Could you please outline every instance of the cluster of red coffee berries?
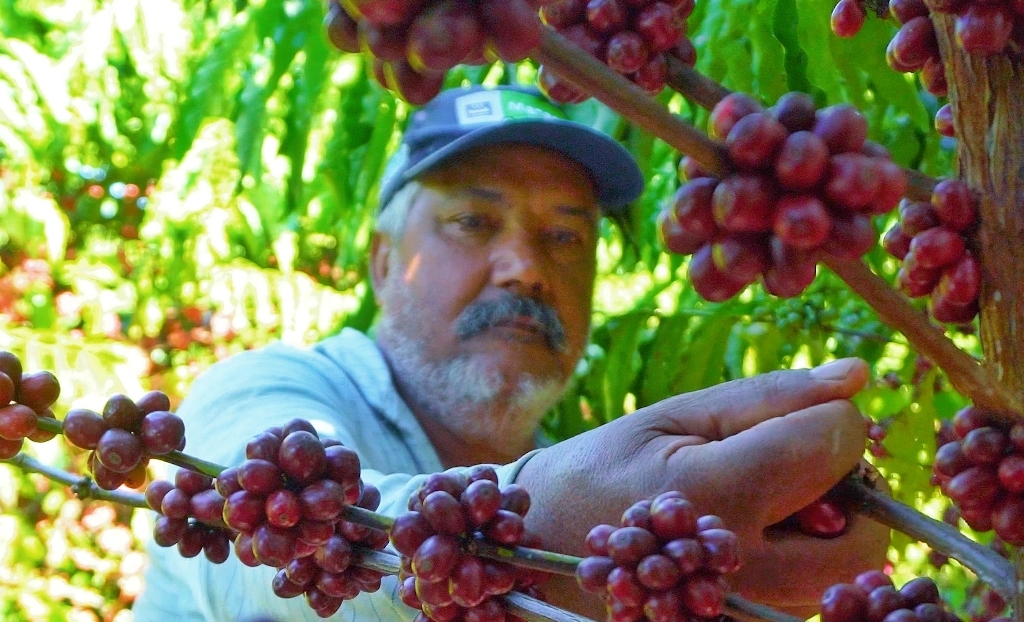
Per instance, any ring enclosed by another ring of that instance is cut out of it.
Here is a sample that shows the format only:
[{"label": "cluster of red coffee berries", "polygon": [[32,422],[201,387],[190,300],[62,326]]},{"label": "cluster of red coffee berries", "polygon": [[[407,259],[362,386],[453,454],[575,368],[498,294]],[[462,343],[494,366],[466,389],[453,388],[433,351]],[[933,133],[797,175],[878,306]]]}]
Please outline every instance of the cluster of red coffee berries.
[{"label": "cluster of red coffee berries", "polygon": [[97,486],[107,490],[113,490],[125,484],[135,488],[141,487],[146,481],[146,471],[150,456],[164,455],[176,450],[182,450],[185,445],[185,429],[183,421],[171,412],[169,398],[161,392],[155,391],[146,394],[136,402],[124,395],[113,395],[105,404],[102,414],[86,409],[72,409],[64,417],[64,434],[69,443],[90,451],[89,466]]},{"label": "cluster of red coffee berries", "polygon": [[681,621],[719,616],[722,612],[728,587],[725,576],[736,571],[740,564],[737,538],[716,515],[699,516],[694,506],[679,493],[673,491],[633,504],[622,515],[619,526],[598,525],[589,532],[585,543],[591,555],[581,560],[577,568],[577,580],[582,590],[600,594],[605,601],[609,620],[635,622],[641,620],[656,622]]},{"label": "cluster of red coffee berries", "polygon": [[59,397],[60,387],[55,377],[49,372],[43,371],[24,375],[21,362],[12,352],[0,351],[0,459],[10,459],[20,452],[26,438],[34,442],[44,442],[53,438],[55,434],[37,429],[37,421],[40,417],[55,419],[51,407]]},{"label": "cluster of red coffee berries", "polygon": [[152,481],[146,488],[145,495],[147,505],[160,514],[155,523],[153,535],[155,543],[162,547],[177,546],[180,555],[187,558],[195,557],[202,551],[210,562],[218,564],[225,562],[230,554],[230,543],[237,533],[227,529],[222,519],[224,498],[214,487],[214,482],[211,477],[182,468],[176,473],[174,483],[163,480]]},{"label": "cluster of red coffee berries", "polygon": [[529,496],[523,488],[513,484],[500,490],[496,473],[488,466],[477,466],[464,474],[452,471],[430,475],[409,499],[409,511],[397,517],[391,529],[390,540],[402,559],[399,595],[406,605],[420,610],[416,620],[442,622],[459,619],[469,622],[501,622],[510,618],[498,596],[517,590],[539,597],[535,586],[540,578],[540,573],[463,553],[463,546],[479,539],[506,546],[526,544],[523,519],[530,506]]},{"label": "cluster of red coffee berries", "polygon": [[981,282],[980,264],[967,247],[966,235],[978,222],[977,199],[966,183],[960,180],[942,180],[935,188],[930,202],[902,201],[899,209],[900,221],[887,232],[883,239],[883,246],[894,256],[904,262],[897,276],[897,286],[910,297],[930,296],[930,309],[934,318],[942,322],[969,323],[977,313]]},{"label": "cluster of red coffee berries", "polygon": [[879,571],[870,571],[858,575],[852,583],[837,584],[826,590],[821,599],[821,622],[866,622],[873,621],[904,622],[960,622],[960,618],[945,608],[936,585],[932,579],[921,577],[909,581],[897,590],[890,577]]},{"label": "cluster of red coffee berries", "polygon": [[889,212],[904,194],[907,180],[901,168],[891,161],[885,148],[867,140],[867,122],[852,106],[841,104],[817,111],[811,98],[803,93],[788,93],[767,112],[748,95],[735,93],[724,98],[711,112],[709,134],[725,141],[732,171],[725,179],[712,178],[684,158],[683,173],[687,179],[659,220],[665,246],[674,253],[693,254],[689,266],[690,283],[706,300],[721,301],[734,296],[760,276],[765,288],[774,295],[789,297],[801,294],[816,276],[816,263],[822,251],[841,258],[858,259],[878,240],[870,216]]},{"label": "cluster of red coffee berries", "polygon": [[1015,546],[1024,546],[1024,424],[1018,423],[1010,427],[1000,424],[989,414],[975,407],[967,407],[954,416],[953,427],[957,440],[944,444],[937,450],[933,470],[941,489],[957,506],[965,522],[975,531],[988,531],[993,529],[1002,541]]},{"label": "cluster of red coffee berries", "polygon": [[[279,569],[272,586],[275,594],[285,599],[304,594],[311,608],[322,617],[332,615],[345,600],[353,598],[360,592],[379,589],[381,574],[351,564],[354,544],[379,551],[387,545],[387,533],[344,520],[343,513],[350,504],[373,511],[380,503],[379,490],[360,481],[360,460],[355,452],[332,439],[321,440],[312,425],[297,418],[282,427],[274,427],[254,437],[246,445],[246,461],[240,465],[226,469],[217,477],[210,503],[220,509],[218,516],[229,529],[236,530],[235,551],[242,563],[251,566],[268,565]],[[160,508],[166,510],[166,497]]]},{"label": "cluster of red coffee berries", "polygon": [[368,53],[373,56],[375,76],[382,85],[398,93],[410,103],[422,105],[439,93],[447,70],[459,64],[484,64],[488,58],[514,62],[522,60],[540,41],[541,24],[537,12],[544,0],[330,0],[326,31],[333,44],[342,51]]},{"label": "cluster of red coffee berries", "polygon": [[[658,95],[665,86],[669,71],[668,56],[673,57],[691,66],[696,63],[696,50],[686,35],[687,29],[686,21],[695,6],[693,0],[556,0],[541,8],[540,14],[544,22],[619,73],[626,76],[651,95]],[[552,100],[563,103],[580,103],[590,96],[553,75],[542,66],[538,78],[539,86]]]}]

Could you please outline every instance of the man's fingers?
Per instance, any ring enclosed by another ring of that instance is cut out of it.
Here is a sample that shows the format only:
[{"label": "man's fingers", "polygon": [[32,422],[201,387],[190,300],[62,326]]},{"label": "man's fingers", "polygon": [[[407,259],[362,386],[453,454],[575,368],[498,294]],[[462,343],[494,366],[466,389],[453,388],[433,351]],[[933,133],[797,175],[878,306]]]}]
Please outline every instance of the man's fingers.
[{"label": "man's fingers", "polygon": [[[848,531],[837,539],[823,539],[806,536],[792,531],[768,533],[763,549],[749,552],[749,556],[735,577],[736,584],[746,597],[768,604],[792,606],[796,605],[817,606],[825,589],[837,583],[850,582],[860,573],[869,570],[880,570],[885,562],[890,532],[888,528],[862,516],[853,516]],[[757,585],[756,591],[744,587]]]},{"label": "man's fingers", "polygon": [[807,370],[785,370],[721,384],[707,389],[667,399],[646,409],[644,415],[653,419],[651,426],[662,434],[694,435],[711,440],[721,440],[770,419],[830,401],[850,398],[864,387],[868,379],[868,367],[862,360],[850,358],[838,360],[823,366]]},{"label": "man's fingers", "polygon": [[865,432],[862,416],[848,400],[837,400],[764,421],[719,441],[697,445],[681,446],[668,458],[669,474],[683,482],[700,482],[700,486],[685,487],[708,499],[709,507],[722,508],[718,510],[727,521],[740,520],[749,528],[760,528],[778,522],[817,499],[854,468],[863,453]]}]

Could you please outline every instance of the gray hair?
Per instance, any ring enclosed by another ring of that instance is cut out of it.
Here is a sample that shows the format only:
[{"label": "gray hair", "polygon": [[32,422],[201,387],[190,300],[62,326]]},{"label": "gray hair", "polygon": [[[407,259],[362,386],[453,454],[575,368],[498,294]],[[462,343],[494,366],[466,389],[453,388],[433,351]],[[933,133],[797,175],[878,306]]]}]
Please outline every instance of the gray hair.
[{"label": "gray hair", "polygon": [[386,234],[393,240],[397,241],[404,235],[408,214],[419,193],[423,186],[414,180],[407,183],[395,193],[387,205],[380,209],[378,217],[375,223],[375,232]]}]

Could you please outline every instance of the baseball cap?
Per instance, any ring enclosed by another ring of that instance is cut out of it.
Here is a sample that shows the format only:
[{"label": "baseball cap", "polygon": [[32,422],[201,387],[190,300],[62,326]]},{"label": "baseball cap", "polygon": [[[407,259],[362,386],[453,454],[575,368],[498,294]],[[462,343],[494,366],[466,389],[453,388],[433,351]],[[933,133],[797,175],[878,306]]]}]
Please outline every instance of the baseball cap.
[{"label": "baseball cap", "polygon": [[597,201],[605,213],[620,213],[643,192],[644,177],[631,154],[615,140],[588,126],[569,120],[565,112],[545,98],[538,90],[516,86],[486,87],[477,86],[446,90],[412,114],[399,149],[388,163],[381,182],[379,204],[383,210],[403,184],[457,155],[477,147],[510,143],[529,144],[551,149],[582,165],[592,179]]}]

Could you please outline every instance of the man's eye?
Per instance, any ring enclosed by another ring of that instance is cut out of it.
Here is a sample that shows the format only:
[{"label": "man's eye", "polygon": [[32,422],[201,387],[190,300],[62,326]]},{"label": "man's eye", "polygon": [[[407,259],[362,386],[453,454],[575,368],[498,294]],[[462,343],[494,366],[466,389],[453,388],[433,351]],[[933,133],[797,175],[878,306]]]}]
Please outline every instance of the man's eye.
[{"label": "man's eye", "polygon": [[468,214],[459,216],[454,220],[462,229],[477,231],[486,229],[490,224],[486,218],[475,214]]},{"label": "man's eye", "polygon": [[549,237],[555,242],[561,245],[566,245],[577,244],[581,242],[583,238],[578,232],[570,229],[557,229],[550,232]]}]

